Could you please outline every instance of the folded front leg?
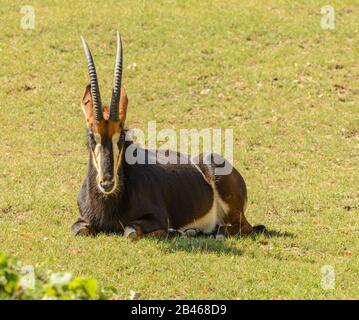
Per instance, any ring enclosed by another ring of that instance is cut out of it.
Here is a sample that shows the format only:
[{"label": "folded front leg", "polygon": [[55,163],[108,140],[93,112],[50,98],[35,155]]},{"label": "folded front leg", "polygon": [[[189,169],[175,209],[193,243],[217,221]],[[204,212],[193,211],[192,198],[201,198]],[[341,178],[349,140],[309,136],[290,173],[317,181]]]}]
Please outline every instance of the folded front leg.
[{"label": "folded front leg", "polygon": [[75,236],[92,236],[96,234],[97,233],[95,229],[87,222],[82,218],[80,216],[77,221],[72,225],[72,231]]}]

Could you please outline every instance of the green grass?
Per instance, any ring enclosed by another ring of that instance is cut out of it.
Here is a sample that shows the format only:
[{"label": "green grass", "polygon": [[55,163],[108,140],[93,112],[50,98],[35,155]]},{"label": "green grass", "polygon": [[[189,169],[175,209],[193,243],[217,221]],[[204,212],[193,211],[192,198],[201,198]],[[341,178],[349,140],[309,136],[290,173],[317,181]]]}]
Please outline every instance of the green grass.
[{"label": "green grass", "polygon": [[[55,1],[30,1],[36,11],[36,26],[34,30],[21,30],[20,25],[22,1],[8,1],[0,6],[0,102],[0,250],[16,256],[28,264],[41,264],[54,271],[72,271],[75,275],[97,277],[102,284],[116,286],[124,299],[128,298],[130,289],[140,292],[142,298],[225,299],[306,299],[359,298],[358,142],[359,64],[359,5],[357,1],[330,1],[336,11],[335,30],[322,30],[320,8],[328,3],[321,1],[209,1],[109,1],[103,2]],[[218,127],[234,129],[235,144],[234,163],[246,180],[249,193],[248,220],[254,224],[263,223],[272,231],[272,235],[233,239],[217,242],[210,239],[159,241],[148,239],[133,243],[115,235],[92,238],[74,238],[69,230],[77,215],[76,196],[86,172],[87,160],[84,132],[85,125],[79,102],[88,78],[79,35],[83,34],[89,42],[96,60],[104,102],[109,100],[115,59],[116,29],[123,34],[125,70],[123,82],[129,95],[128,126],[146,129],[148,120],[157,120],[157,128],[197,128]],[[324,290],[321,286],[323,264],[334,266],[336,278],[335,290]],[[211,91],[206,96],[199,93],[208,87]],[[127,69],[134,62],[138,68]]]}]

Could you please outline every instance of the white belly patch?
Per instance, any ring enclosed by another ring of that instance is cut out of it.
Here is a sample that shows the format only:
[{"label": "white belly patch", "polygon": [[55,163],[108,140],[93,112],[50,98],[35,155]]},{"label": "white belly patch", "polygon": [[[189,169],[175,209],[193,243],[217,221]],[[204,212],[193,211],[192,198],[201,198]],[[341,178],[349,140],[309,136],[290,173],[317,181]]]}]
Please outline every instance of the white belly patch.
[{"label": "white belly patch", "polygon": [[214,180],[209,181],[204,174],[197,165],[193,161],[192,165],[202,174],[204,180],[211,186],[213,193],[213,203],[211,208],[206,214],[190,223],[180,228],[180,231],[191,228],[198,229],[205,233],[212,233],[217,225],[224,226],[224,217],[229,213],[229,208],[227,204],[223,200],[216,189]]},{"label": "white belly patch", "polygon": [[229,208],[227,204],[222,200],[217,191],[215,187],[214,182],[210,183],[213,191],[213,203],[211,209],[205,214],[201,217],[186,225],[180,229],[182,231],[186,229],[191,228],[198,229],[205,233],[212,233],[217,225],[224,226],[224,217],[229,213]]},{"label": "white belly patch", "polygon": [[214,229],[218,223],[217,221],[218,213],[218,205],[216,201],[214,200],[211,208],[206,214],[181,228],[180,230],[182,231],[189,228],[199,229],[203,232],[206,233],[211,233]]}]

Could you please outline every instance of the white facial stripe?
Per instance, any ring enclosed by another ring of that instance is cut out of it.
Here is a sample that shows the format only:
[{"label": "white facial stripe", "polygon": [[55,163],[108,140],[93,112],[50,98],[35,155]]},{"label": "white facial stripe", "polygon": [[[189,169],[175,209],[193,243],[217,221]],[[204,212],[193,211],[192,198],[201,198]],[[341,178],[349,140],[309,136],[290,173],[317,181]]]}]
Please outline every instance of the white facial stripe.
[{"label": "white facial stripe", "polygon": [[101,135],[97,134],[99,133],[94,133],[94,137],[96,142],[96,146],[93,153],[94,164],[99,174],[100,177],[101,175],[101,168],[100,164],[101,158],[100,150],[101,146]]},{"label": "white facial stripe", "polygon": [[97,133],[94,133],[94,137],[97,144],[101,144],[101,135]]},{"label": "white facial stripe", "polygon": [[119,151],[118,144],[120,137],[120,133],[115,133],[112,137],[113,152],[114,162],[114,172],[117,172],[120,162],[120,153]]}]

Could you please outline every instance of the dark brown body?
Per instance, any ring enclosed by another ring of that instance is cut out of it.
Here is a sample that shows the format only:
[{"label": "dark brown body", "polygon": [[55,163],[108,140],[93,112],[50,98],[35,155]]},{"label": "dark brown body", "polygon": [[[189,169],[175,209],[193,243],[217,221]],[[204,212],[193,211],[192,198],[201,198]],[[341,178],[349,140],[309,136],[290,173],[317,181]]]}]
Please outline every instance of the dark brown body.
[{"label": "dark brown body", "polygon": [[[99,232],[114,233],[124,233],[125,227],[132,227],[137,233],[137,237],[145,234],[160,235],[166,235],[171,227],[178,230],[189,228],[196,228],[205,233],[213,233],[218,226],[227,226],[227,235],[246,234],[251,233],[253,229],[244,216],[247,197],[246,185],[242,177],[234,167],[230,175],[215,176],[213,172],[216,165],[212,160],[210,164],[203,164],[203,156],[200,156],[198,164],[137,164],[129,165],[123,156],[118,174],[120,183],[118,191],[108,196],[101,194],[96,185],[96,171],[90,158],[88,173],[78,196],[78,202],[80,217],[73,227],[74,234],[94,234]],[[153,157],[155,152],[139,148],[137,152],[145,152],[147,157]],[[178,153],[170,151],[170,157],[179,157]],[[157,154],[158,158],[165,151],[161,151]],[[132,143],[126,142],[125,149]]]}]

